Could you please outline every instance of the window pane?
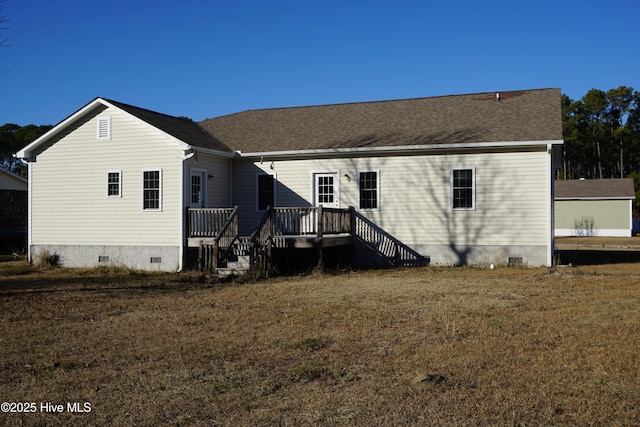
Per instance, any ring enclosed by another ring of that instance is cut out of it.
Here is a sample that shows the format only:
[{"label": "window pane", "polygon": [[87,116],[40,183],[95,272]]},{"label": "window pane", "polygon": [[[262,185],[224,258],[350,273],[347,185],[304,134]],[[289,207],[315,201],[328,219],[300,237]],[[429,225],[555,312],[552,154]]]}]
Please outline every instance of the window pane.
[{"label": "window pane", "polygon": [[108,184],[107,195],[110,196],[116,196],[114,197],[120,196],[120,172],[108,172]]},{"label": "window pane", "polygon": [[201,202],[200,198],[201,194],[201,175],[191,175],[191,205],[200,205]]},{"label": "window pane", "polygon": [[160,171],[143,171],[143,209],[160,209]]},{"label": "window pane", "polygon": [[452,192],[452,204],[454,209],[472,209],[474,206],[474,191],[473,169],[454,169],[452,173],[452,181],[453,185]]},{"label": "window pane", "polygon": [[334,202],[334,193],[333,176],[319,176],[318,179],[318,202],[322,204],[329,204]]},{"label": "window pane", "polygon": [[360,209],[377,209],[378,205],[377,172],[362,172],[359,174],[360,192]]}]

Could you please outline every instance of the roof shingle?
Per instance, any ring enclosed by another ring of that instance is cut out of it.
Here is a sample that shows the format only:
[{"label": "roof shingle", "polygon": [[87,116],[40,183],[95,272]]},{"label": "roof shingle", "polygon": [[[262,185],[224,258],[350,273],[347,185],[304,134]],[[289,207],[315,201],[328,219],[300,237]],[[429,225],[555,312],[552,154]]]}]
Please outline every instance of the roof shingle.
[{"label": "roof shingle", "polygon": [[411,146],[438,144],[452,144],[470,142],[506,142],[562,140],[561,94],[559,89],[539,89],[533,90],[502,92],[496,102],[496,92],[398,100],[258,110],[251,110],[206,120],[200,123],[214,138],[232,149],[247,152],[283,151],[317,149]]},{"label": "roof shingle", "polygon": [[622,179],[600,179],[566,180],[559,180],[555,181],[555,199],[570,199],[593,198],[611,199],[614,198],[635,198],[635,192],[633,179],[628,178]]},{"label": "roof shingle", "polygon": [[168,115],[137,107],[108,99],[104,100],[163,131],[188,144],[198,147],[227,152],[232,152],[229,148],[210,134],[197,123],[189,120]]}]

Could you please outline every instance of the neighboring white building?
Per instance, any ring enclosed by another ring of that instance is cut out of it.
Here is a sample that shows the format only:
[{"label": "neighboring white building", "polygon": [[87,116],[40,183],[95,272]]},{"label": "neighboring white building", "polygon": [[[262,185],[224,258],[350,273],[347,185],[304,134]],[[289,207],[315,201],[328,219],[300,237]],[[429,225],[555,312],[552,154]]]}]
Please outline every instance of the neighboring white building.
[{"label": "neighboring white building", "polygon": [[94,100],[16,154],[29,164],[29,247],[32,260],[42,251],[59,254],[65,266],[91,266],[105,263],[157,270],[182,270],[188,245],[188,208],[237,207],[241,235],[250,235],[268,206],[352,208],[436,264],[507,264],[511,258],[526,265],[551,265],[553,257],[553,173],[563,141],[559,89],[534,90],[305,107],[246,111],[196,123],[101,98]]},{"label": "neighboring white building", "polygon": [[561,180],[556,181],[555,202],[555,236],[605,236],[628,237],[633,236],[633,201],[635,197],[635,190],[632,178],[619,179]]},{"label": "neighboring white building", "polygon": [[0,166],[0,191],[21,191],[26,192],[28,189],[28,183],[26,179]]}]

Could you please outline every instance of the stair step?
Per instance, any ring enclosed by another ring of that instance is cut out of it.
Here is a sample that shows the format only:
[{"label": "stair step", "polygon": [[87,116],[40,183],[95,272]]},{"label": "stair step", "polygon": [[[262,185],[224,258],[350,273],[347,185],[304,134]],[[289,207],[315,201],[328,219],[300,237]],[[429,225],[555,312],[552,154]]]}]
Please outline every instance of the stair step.
[{"label": "stair step", "polygon": [[249,269],[245,269],[231,268],[227,267],[225,268],[217,268],[216,271],[217,275],[220,277],[239,276],[245,274],[248,270]]}]

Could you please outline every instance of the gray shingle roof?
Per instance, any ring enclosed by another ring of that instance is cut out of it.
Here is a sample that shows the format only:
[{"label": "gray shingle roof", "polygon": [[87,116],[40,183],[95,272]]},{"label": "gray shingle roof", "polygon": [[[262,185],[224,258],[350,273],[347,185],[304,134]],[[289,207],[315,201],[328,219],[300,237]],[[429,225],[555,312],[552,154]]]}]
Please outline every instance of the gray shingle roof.
[{"label": "gray shingle roof", "polygon": [[108,102],[161,130],[188,144],[199,147],[220,151],[232,152],[229,148],[210,134],[197,123],[190,120],[163,114],[104,98]]},{"label": "gray shingle roof", "polygon": [[632,178],[625,178],[623,179],[602,179],[568,180],[559,180],[555,181],[555,199],[575,199],[598,198],[606,199],[617,198],[635,198],[634,184]]},{"label": "gray shingle roof", "polygon": [[496,92],[412,99],[258,110],[251,110],[206,120],[200,123],[214,138],[232,149],[247,152],[348,148],[384,147],[481,142],[505,142],[562,140],[561,94],[559,89],[537,89],[523,91],[501,92],[497,103]]}]

